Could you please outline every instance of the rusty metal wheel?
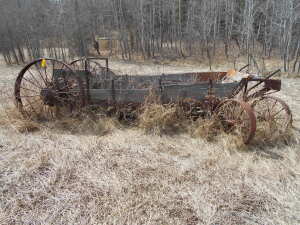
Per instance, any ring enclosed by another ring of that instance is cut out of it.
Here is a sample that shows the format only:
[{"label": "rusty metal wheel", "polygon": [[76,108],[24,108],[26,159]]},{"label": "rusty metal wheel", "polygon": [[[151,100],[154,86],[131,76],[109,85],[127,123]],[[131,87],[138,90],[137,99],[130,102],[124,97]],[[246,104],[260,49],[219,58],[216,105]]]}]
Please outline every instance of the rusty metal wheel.
[{"label": "rusty metal wheel", "polygon": [[78,77],[68,65],[60,61],[54,59],[50,59],[39,59],[32,62],[25,66],[20,72],[16,80],[14,93],[16,105],[18,109],[26,118],[42,120],[50,119],[61,113],[64,116],[68,116],[72,115],[83,107],[85,98],[84,91],[81,79]]},{"label": "rusty metal wheel", "polygon": [[232,99],[224,101],[220,103],[216,110],[216,114],[217,118],[221,123],[223,127],[225,132],[231,134],[240,136],[245,144],[249,144],[253,138],[255,134],[256,128],[256,120],[255,115],[253,110],[249,104],[245,102]]},{"label": "rusty metal wheel", "polygon": [[[111,71],[108,67],[108,59],[104,58],[83,58],[72,61],[70,64],[75,71],[85,71],[85,74],[89,76],[87,80],[92,86],[91,88],[97,88],[97,84],[98,85],[105,80],[112,80],[115,75],[115,73]],[[106,63],[105,67],[99,62],[104,60]]]},{"label": "rusty metal wheel", "polygon": [[274,135],[277,133],[283,134],[292,124],[292,114],[290,109],[288,105],[281,99],[276,97],[270,96],[263,96],[263,97],[256,99],[252,102],[252,106],[254,109],[256,115],[257,121],[257,122],[263,126],[266,125],[271,133]]}]

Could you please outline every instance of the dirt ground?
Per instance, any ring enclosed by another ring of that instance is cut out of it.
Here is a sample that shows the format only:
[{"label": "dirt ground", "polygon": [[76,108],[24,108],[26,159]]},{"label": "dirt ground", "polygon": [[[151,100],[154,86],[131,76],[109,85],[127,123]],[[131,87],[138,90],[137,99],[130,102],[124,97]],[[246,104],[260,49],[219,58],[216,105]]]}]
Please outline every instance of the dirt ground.
[{"label": "dirt ground", "polygon": [[[140,129],[114,128],[104,135],[73,134],[43,127],[39,131],[32,133],[19,133],[14,125],[0,124],[0,224],[215,224],[300,224],[300,149],[299,145],[300,111],[300,79],[292,79],[284,78],[282,90],[278,95],[290,105],[294,118],[294,141],[287,144],[254,145],[245,150],[236,149],[227,137],[213,143],[184,134],[172,136],[145,135]],[[120,71],[124,74],[147,73],[155,74],[173,72],[204,71],[208,68],[153,65],[146,64],[142,65],[115,61],[111,63],[112,69]],[[21,66],[10,67],[0,64],[0,105],[1,116],[5,117],[4,107],[12,103],[7,97],[7,92],[12,97],[14,80]]]}]

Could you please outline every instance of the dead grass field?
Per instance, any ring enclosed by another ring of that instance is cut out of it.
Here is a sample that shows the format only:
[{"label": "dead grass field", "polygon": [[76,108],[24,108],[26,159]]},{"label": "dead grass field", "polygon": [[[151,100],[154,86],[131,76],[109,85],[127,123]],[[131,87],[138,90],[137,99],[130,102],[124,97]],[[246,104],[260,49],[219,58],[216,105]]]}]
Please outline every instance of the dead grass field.
[{"label": "dead grass field", "polygon": [[[193,138],[188,134],[181,134],[170,136],[159,136],[146,134],[137,128],[127,128],[112,121],[99,123],[93,133],[73,125],[73,130],[67,129],[67,122],[56,124],[25,124],[13,115],[4,110],[11,103],[11,99],[7,99],[7,93],[12,94],[13,82],[20,68],[0,65],[0,212],[0,224],[117,224],[181,224],[209,224],[213,225],[232,224],[300,224],[300,149],[299,145],[300,105],[300,79],[283,79],[283,91],[278,95],[288,102],[294,114],[293,140],[286,143],[282,141],[267,143],[257,141],[251,146],[241,149],[236,147],[234,138],[227,136],[221,137],[215,142],[209,142],[200,138]],[[114,62],[112,68],[118,70],[122,69],[123,73],[155,73],[181,71],[200,71],[196,67],[162,66],[144,65],[143,67],[133,64]],[[19,128],[23,126],[31,128],[29,133]],[[7,122],[15,119],[12,124]]]}]

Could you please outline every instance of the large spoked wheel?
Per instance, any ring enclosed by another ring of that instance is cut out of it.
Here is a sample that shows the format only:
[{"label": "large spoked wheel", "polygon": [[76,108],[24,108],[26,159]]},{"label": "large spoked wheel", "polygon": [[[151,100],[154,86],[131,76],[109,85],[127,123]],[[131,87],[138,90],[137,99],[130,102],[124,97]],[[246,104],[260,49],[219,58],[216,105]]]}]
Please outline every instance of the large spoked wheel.
[{"label": "large spoked wheel", "polygon": [[289,127],[291,127],[292,123],[292,114],[290,109],[288,105],[281,99],[276,97],[270,96],[264,96],[253,101],[252,106],[253,107],[256,114],[257,121],[260,126],[258,127],[263,128],[267,127],[269,131],[273,136],[276,134],[282,134],[286,132]]},{"label": "large spoked wheel", "polygon": [[86,71],[86,73],[89,77],[88,78],[89,82],[94,85],[99,85],[102,81],[107,80],[112,80],[115,75],[106,65],[106,67],[101,65],[98,58],[82,58],[71,62],[70,64],[75,71]]},{"label": "large spoked wheel", "polygon": [[84,106],[84,100],[85,98],[83,86],[81,80],[67,64],[54,59],[39,59],[32,62],[23,68],[16,79],[14,92],[16,105],[18,109],[26,118],[41,120],[50,119],[58,115],[67,116],[73,115]]},{"label": "large spoked wheel", "polygon": [[221,123],[223,127],[225,132],[235,135],[240,136],[245,144],[249,144],[253,138],[255,134],[256,128],[256,119],[253,110],[249,104],[245,102],[231,99],[233,100],[227,100],[220,103],[216,110],[216,114],[217,118]]}]

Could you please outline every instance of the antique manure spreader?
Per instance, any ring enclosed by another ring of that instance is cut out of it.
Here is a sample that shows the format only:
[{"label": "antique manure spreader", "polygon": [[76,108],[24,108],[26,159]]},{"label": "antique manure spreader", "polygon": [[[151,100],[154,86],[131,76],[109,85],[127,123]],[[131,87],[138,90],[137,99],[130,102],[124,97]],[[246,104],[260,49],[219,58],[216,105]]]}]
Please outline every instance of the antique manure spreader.
[{"label": "antique manure spreader", "polygon": [[[275,123],[280,132],[284,132],[292,124],[292,114],[285,101],[269,95],[281,90],[281,80],[271,79],[279,70],[265,77],[259,77],[239,72],[208,72],[152,75],[117,75],[109,69],[107,58],[82,58],[68,64],[54,59],[43,58],[34,61],[23,68],[16,79],[15,88],[15,99],[18,110],[27,118],[44,119],[49,116],[49,111],[53,112],[53,108],[67,116],[77,115],[85,106],[99,106],[107,108],[126,108],[127,112],[142,106],[150,92],[155,94],[162,104],[175,103],[180,104],[187,115],[194,119],[212,117],[217,118],[226,132],[233,132],[239,135],[247,145],[255,135],[257,121],[263,121]],[[126,119],[125,110],[122,117]]]}]

